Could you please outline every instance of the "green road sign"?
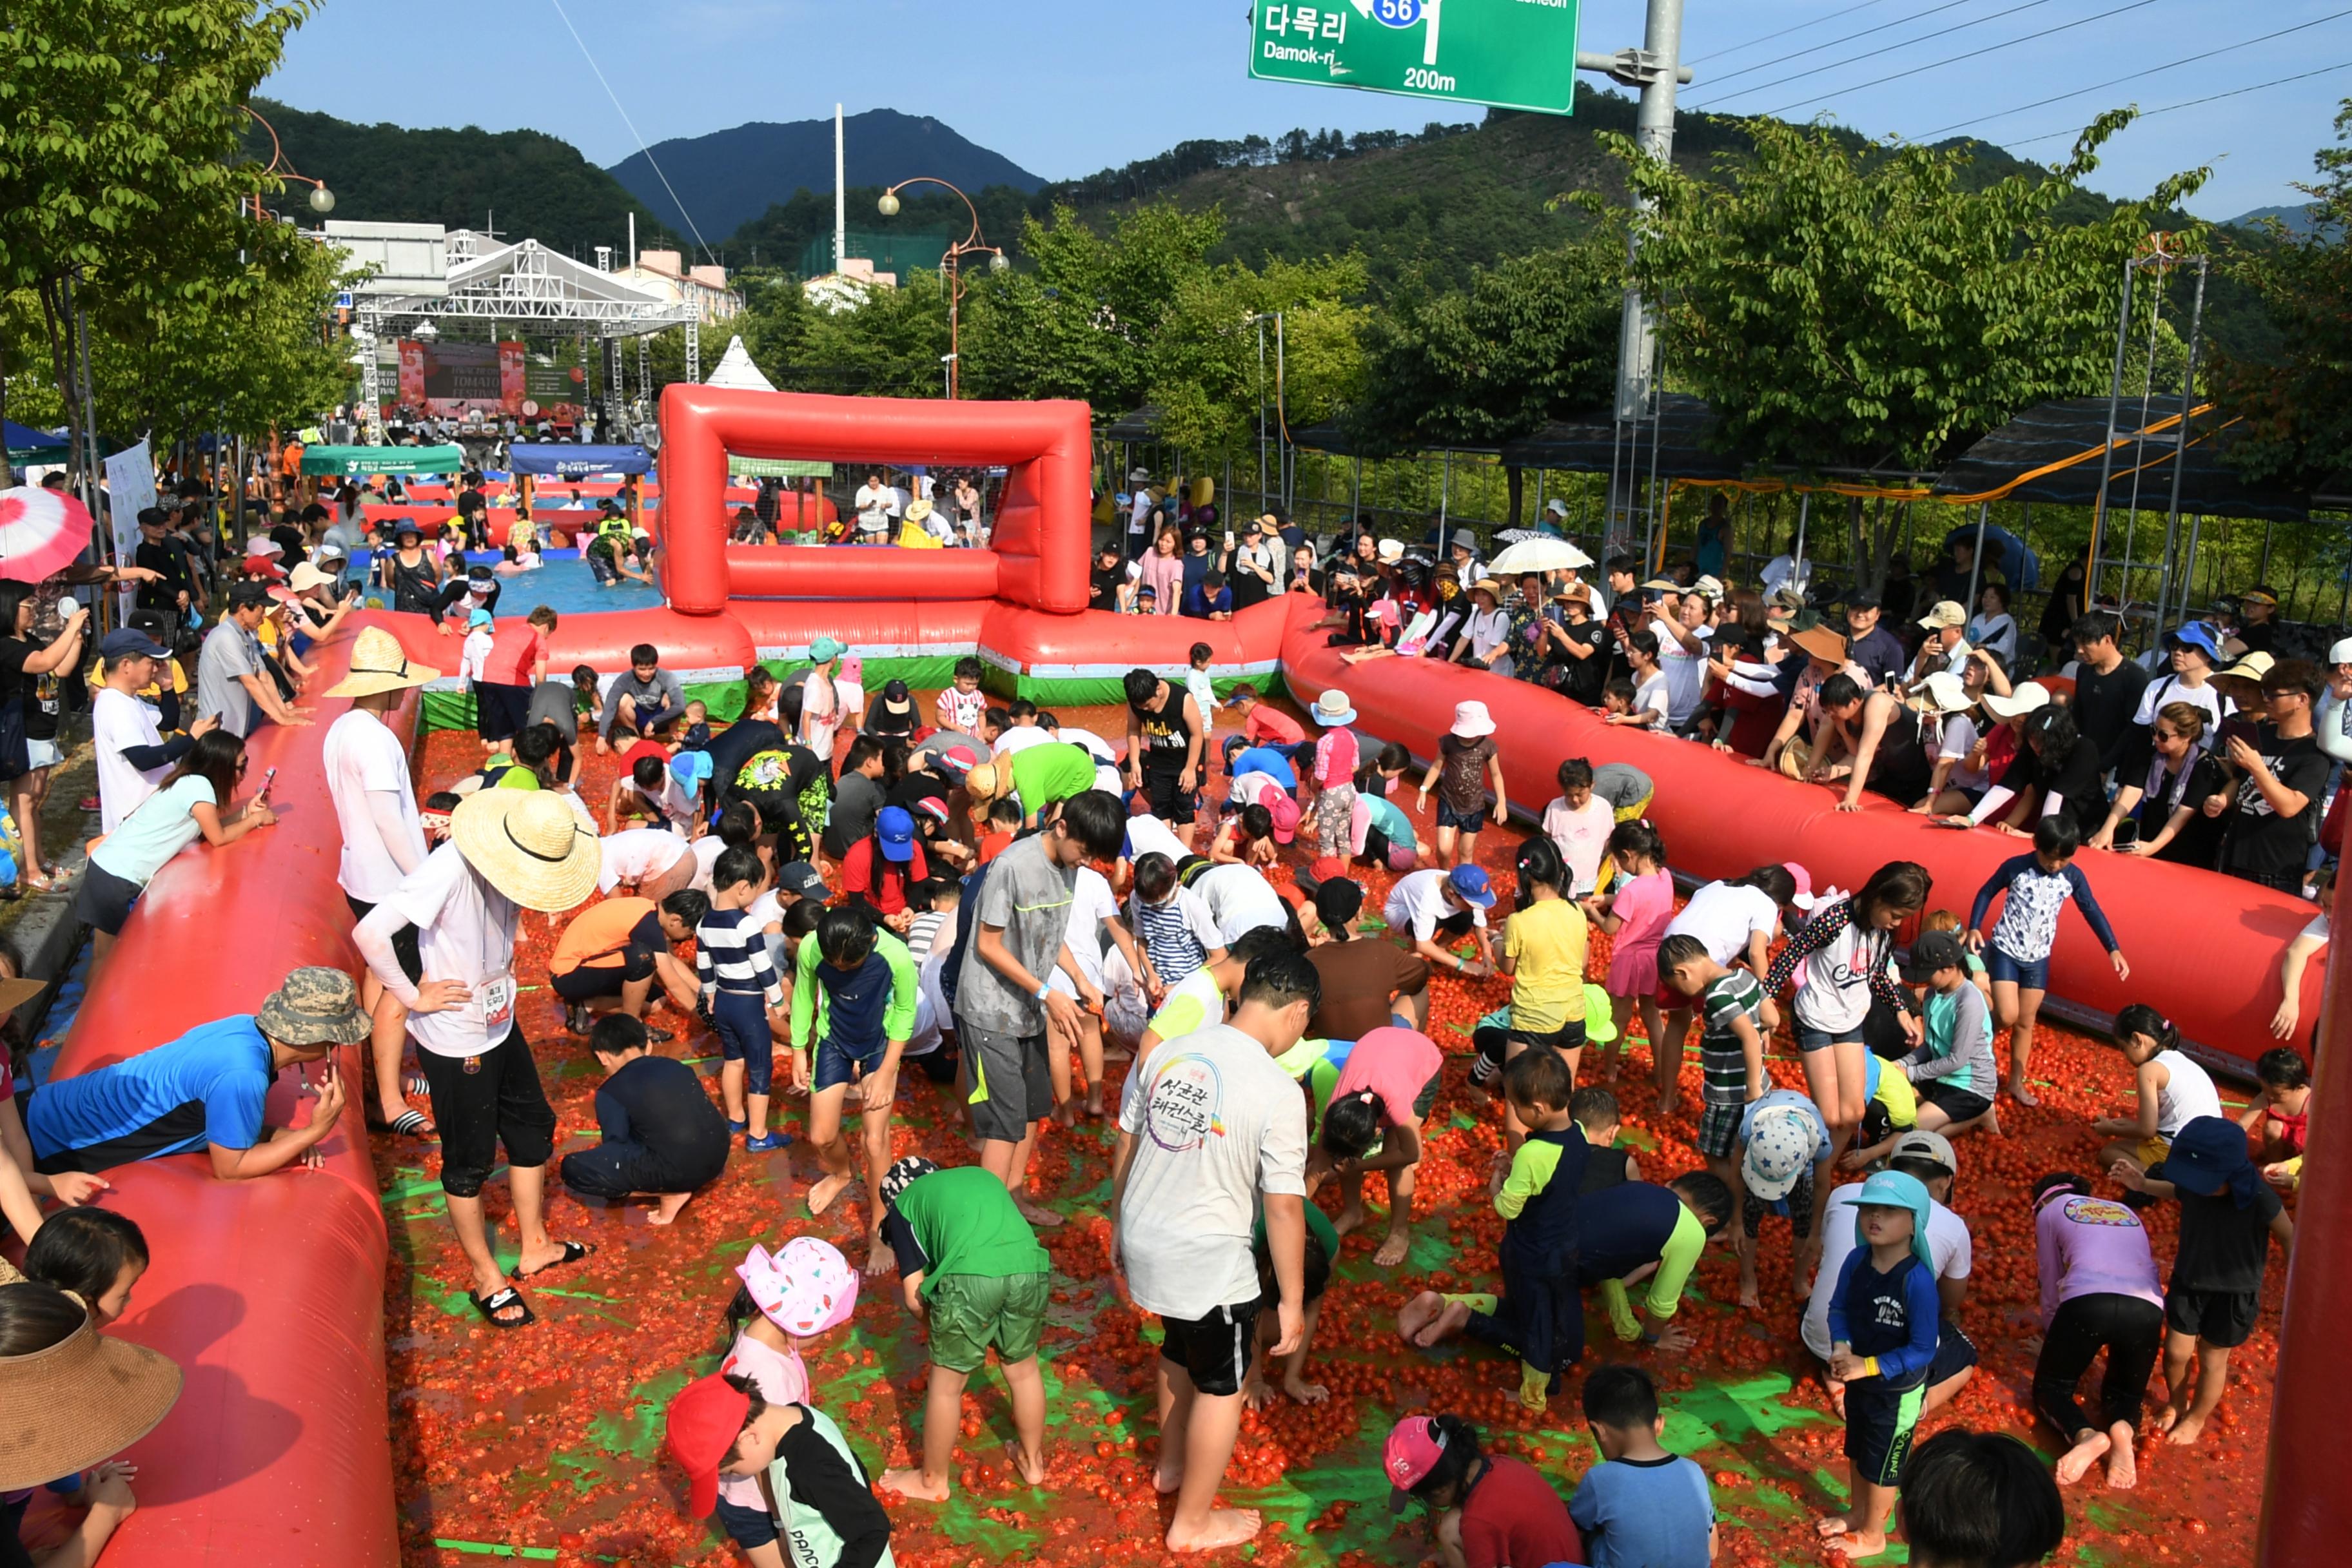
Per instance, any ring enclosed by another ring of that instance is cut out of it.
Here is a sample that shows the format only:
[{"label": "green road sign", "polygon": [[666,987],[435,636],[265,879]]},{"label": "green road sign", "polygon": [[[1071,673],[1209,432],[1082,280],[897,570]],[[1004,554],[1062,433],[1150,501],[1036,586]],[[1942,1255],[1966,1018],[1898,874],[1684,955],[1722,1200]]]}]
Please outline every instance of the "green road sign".
[{"label": "green road sign", "polygon": [[1570,114],[1573,103],[1578,12],[1576,0],[1255,0],[1249,73],[1258,79],[1358,89],[1560,114]]}]

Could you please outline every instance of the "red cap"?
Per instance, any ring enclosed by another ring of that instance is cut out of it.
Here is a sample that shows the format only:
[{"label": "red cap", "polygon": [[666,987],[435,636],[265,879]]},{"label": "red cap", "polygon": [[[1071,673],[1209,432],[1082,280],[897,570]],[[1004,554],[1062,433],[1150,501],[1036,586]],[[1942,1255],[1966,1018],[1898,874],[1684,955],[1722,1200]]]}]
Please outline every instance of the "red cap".
[{"label": "red cap", "polygon": [[1349,868],[1343,860],[1335,857],[1323,857],[1318,858],[1312,865],[1309,875],[1318,883],[1347,876]]},{"label": "red cap", "polygon": [[716,1508],[719,1478],[719,1471],[740,1435],[751,1405],[747,1395],[729,1384],[723,1375],[714,1373],[691,1382],[672,1400],[667,1410],[666,1447],[671,1458],[687,1472],[690,1483],[688,1510],[697,1519],[707,1518]]}]

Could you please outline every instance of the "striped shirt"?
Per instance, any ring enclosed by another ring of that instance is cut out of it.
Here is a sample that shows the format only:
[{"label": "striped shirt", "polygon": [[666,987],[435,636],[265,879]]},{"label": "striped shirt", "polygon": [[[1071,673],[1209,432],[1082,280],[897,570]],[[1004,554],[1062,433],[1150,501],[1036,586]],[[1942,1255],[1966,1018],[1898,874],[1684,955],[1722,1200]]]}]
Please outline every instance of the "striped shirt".
[{"label": "striped shirt", "polygon": [[697,969],[705,1003],[709,1003],[719,991],[743,994],[764,994],[768,1007],[782,1006],[783,992],[771,960],[758,922],[747,910],[710,910],[697,929]]},{"label": "striped shirt", "polygon": [[1748,1072],[1745,1050],[1734,1025],[1743,1016],[1762,1036],[1761,1009],[1765,997],[1761,984],[1748,969],[1736,967],[1711,984],[1702,996],[1703,1030],[1700,1049],[1704,1082],[1702,1104],[1738,1106],[1747,1102]]},{"label": "striped shirt", "polygon": [[916,915],[909,926],[905,941],[910,953],[918,961],[929,955],[937,933],[947,918],[946,910],[929,910]]},{"label": "striped shirt", "polygon": [[1142,942],[1151,965],[1164,985],[1172,986],[1204,966],[1210,950],[1224,946],[1217,922],[1204,898],[1192,888],[1179,885],[1169,899],[1158,903],[1146,903],[1139,894],[1129,899],[1130,918],[1136,936]]}]

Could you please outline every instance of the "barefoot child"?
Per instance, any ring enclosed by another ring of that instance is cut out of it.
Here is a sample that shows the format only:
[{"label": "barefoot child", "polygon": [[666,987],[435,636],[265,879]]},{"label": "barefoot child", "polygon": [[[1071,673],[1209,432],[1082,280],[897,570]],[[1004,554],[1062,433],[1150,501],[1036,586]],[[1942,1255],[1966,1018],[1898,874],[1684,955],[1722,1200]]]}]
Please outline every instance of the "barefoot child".
[{"label": "barefoot child", "polygon": [[979,1165],[943,1169],[925,1158],[908,1157],[892,1165],[878,1184],[884,1234],[898,1260],[906,1306],[928,1326],[929,1367],[920,1467],[885,1471],[878,1484],[911,1499],[944,1503],[950,1496],[953,1450],[960,1434],[963,1394],[971,1375],[984,1369],[990,1347],[995,1348],[1010,1395],[1016,1436],[1011,1458],[1024,1483],[1044,1486],[1045,1397],[1036,1353],[1051,1287],[1051,1260],[1001,1180]]},{"label": "barefoot child", "polygon": [[745,1133],[747,1152],[769,1152],[784,1146],[785,1139],[770,1131],[769,1114],[776,1034],[786,1022],[782,985],[771,962],[762,929],[750,910],[765,880],[765,868],[756,850],[735,846],[723,851],[714,863],[709,909],[696,928],[698,970],[704,1006],[722,1047],[721,1089],[730,1131]]},{"label": "barefoot child", "polygon": [[1675,1457],[1662,1444],[1664,1424],[1652,1376],[1637,1366],[1616,1364],[1596,1368],[1586,1379],[1581,1394],[1583,1412],[1603,1461],[1587,1470],[1568,1507],[1595,1568],[1704,1568],[1716,1558],[1717,1537],[1710,1488],[1705,1469],[1691,1458]]},{"label": "barefoot child", "polygon": [[[2032,1379],[2032,1406],[2071,1447],[2055,1466],[2059,1483],[2071,1486],[2104,1456],[2109,1489],[2130,1489],[2137,1481],[2135,1444],[2149,1376],[2162,1350],[2165,1299],[2145,1228],[2134,1210],[2112,1199],[2094,1196],[2087,1180],[2059,1172],[2042,1178],[2034,1191],[2040,1300],[2044,1338]],[[2076,1399],[2077,1384],[2102,1348],[2107,1353],[2095,1420]]]},{"label": "barefoot child", "polygon": [[2255,1075],[2262,1087],[2260,1094],[2238,1121],[2257,1138],[2263,1177],[2273,1185],[2290,1190],[2298,1184],[2306,1140],[2311,1090],[2311,1071],[2302,1057],[2294,1048],[2282,1047],[2267,1051],[2255,1062]]},{"label": "barefoot child", "polygon": [[[1325,1386],[1305,1381],[1305,1370],[1319,1318],[1319,1303],[1328,1286],[1333,1260],[1339,1255],[1340,1238],[1330,1219],[1310,1202],[1303,1209],[1307,1226],[1303,1281],[1305,1306],[1302,1332],[1297,1345],[1283,1357],[1283,1393],[1296,1403],[1311,1405],[1326,1403],[1330,1394]],[[1258,1357],[1254,1361],[1243,1392],[1247,1408],[1260,1411],[1272,1404],[1272,1394],[1264,1371],[1279,1331],[1278,1323],[1260,1314],[1257,1331]],[[1276,1296],[1278,1287],[1262,1216],[1253,1234],[1253,1258],[1258,1272],[1262,1296]]]},{"label": "barefoot child", "polygon": [[846,1439],[830,1417],[801,1402],[769,1402],[751,1377],[722,1372],[692,1381],[670,1402],[666,1414],[666,1448],[689,1478],[688,1512],[707,1519],[717,1504],[719,1482],[734,1478],[752,1481],[772,1526],[792,1531],[793,1568],[896,1568],[888,1543],[890,1523]]},{"label": "barefoot child", "polygon": [[1371,1030],[1356,1042],[1332,1085],[1316,1145],[1309,1152],[1307,1168],[1309,1196],[1324,1178],[1337,1173],[1343,1205],[1336,1222],[1337,1234],[1343,1237],[1364,1223],[1364,1177],[1375,1172],[1386,1173],[1391,1201],[1387,1232],[1373,1258],[1377,1267],[1392,1268],[1403,1261],[1410,1248],[1414,1175],[1422,1152],[1422,1128],[1437,1095],[1444,1055],[1432,1038],[1410,1028],[1388,1026]]},{"label": "barefoot child", "polygon": [[[835,1247],[805,1236],[793,1239],[772,1256],[756,1243],[734,1273],[741,1282],[725,1314],[734,1336],[719,1373],[749,1379],[771,1405],[810,1404],[813,1392],[800,1346],[848,1321],[856,1307],[858,1276]],[[718,1490],[717,1510],[720,1525],[756,1568],[784,1568],[776,1522],[756,1477],[723,1478]]]},{"label": "barefoot child", "polygon": [[1887,1123],[1881,1140],[1848,1152],[1842,1162],[1846,1169],[1864,1170],[1887,1156],[1902,1135],[1895,1109],[1883,1096],[1887,1079],[1899,1078],[1913,1089],[1912,1126],[1950,1138],[1984,1125],[2000,1131],[1994,1100],[2000,1079],[1992,1051],[1990,1013],[1981,992],[1969,981],[1965,947],[1948,931],[1923,931],[1912,947],[1905,979],[1926,986],[1921,1016],[1924,1037],[1920,1046],[1899,1060],[1882,1067],[1881,1090],[1874,1093],[1873,1104],[1888,1106],[1885,1117],[1865,1116],[1865,1124]]},{"label": "barefoot child", "polygon": [[1899,1486],[1937,1346],[1940,1314],[1927,1234],[1930,1199],[1924,1186],[1910,1176],[1885,1171],[1868,1179],[1855,1205],[1856,1247],[1846,1258],[1830,1309],[1831,1374],[1846,1385],[1844,1452],[1851,1468],[1849,1510],[1820,1519],[1816,1527],[1827,1543],[1852,1558],[1874,1557],[1886,1549],[1886,1521]]},{"label": "barefoot child", "polygon": [[1741,1229],[1738,1239],[1740,1268],[1740,1305],[1755,1310],[1761,1307],[1756,1258],[1762,1220],[1768,1213],[1783,1214],[1790,1220],[1792,1240],[1791,1287],[1801,1298],[1810,1289],[1811,1269],[1822,1251],[1818,1227],[1829,1194],[1827,1180],[1832,1154],[1831,1136],[1822,1110],[1800,1090],[1775,1088],[1742,1108],[1735,1152],[1741,1201]]},{"label": "barefoot child", "polygon": [[718,1178],[725,1167],[730,1141],[727,1126],[693,1068],[677,1060],[647,1054],[647,1030],[641,1021],[616,1012],[598,1020],[590,1035],[590,1047],[607,1078],[595,1092],[594,1108],[602,1142],[594,1148],[565,1153],[558,1169],[562,1181],[572,1193],[617,1204],[643,1195],[655,1200],[650,1224],[669,1225],[698,1188]]},{"label": "barefoot child", "polygon": [[2179,1030],[2153,1007],[2135,1003],[2118,1011],[2114,1027],[2118,1048],[2136,1070],[2137,1114],[2132,1118],[2104,1118],[2094,1121],[2093,1131],[2119,1139],[2102,1149],[2100,1163],[2108,1167],[2124,1162],[2145,1173],[2165,1161],[2173,1140],[2186,1124],[2198,1118],[2219,1118],[2224,1115],[2218,1089],[2204,1068],[2180,1049]]},{"label": "barefoot child", "polygon": [[1662,988],[1696,1003],[1701,1017],[1702,1110],[1694,1144],[1712,1173],[1738,1193],[1738,1167],[1734,1158],[1745,1106],[1762,1098],[1770,1084],[1766,1069],[1762,1012],[1765,999],[1760,981],[1747,968],[1729,969],[1713,960],[1700,937],[1685,933],[1667,936],[1659,947],[1657,962]]},{"label": "barefoot child", "polygon": [[2030,1058],[2038,1010],[2047,992],[2049,961],[2063,909],[2072,900],[2108,952],[2118,980],[2128,980],[2129,967],[2083,871],[2072,863],[2082,837],[2073,816],[2063,812],[2042,817],[2033,831],[2034,853],[2004,861],[1977,893],[1969,917],[1969,947],[1980,952],[1988,946],[1983,926],[1993,896],[2006,889],[2007,898],[2000,921],[1991,931],[1988,965],[1994,999],[2002,1025],[2011,1029],[2011,1059],[2007,1088],[2012,1098],[2030,1107],[2039,1103],[2029,1087]]},{"label": "barefoot child", "polygon": [[2156,1423],[2170,1443],[2194,1445],[2224,1394],[2231,1351],[2249,1338],[2259,1317],[2269,1243],[2275,1237],[2290,1258],[2295,1227],[2276,1192],[2261,1181],[2249,1154],[2243,1129],[2218,1115],[2195,1118],[2180,1128],[2163,1163],[2166,1180],[2152,1180],[2129,1161],[2117,1161],[2109,1175],[2128,1189],[2152,1196],[2179,1198],[2180,1225],[2174,1265],[2166,1295],[2164,1372],[2169,1395]]},{"label": "barefoot child", "polygon": [[[842,1132],[843,1104],[851,1083],[861,1085],[860,1116],[872,1217],[866,1272],[877,1276],[887,1270],[892,1254],[883,1237],[883,1205],[877,1196],[890,1160],[888,1127],[898,1068],[918,1014],[919,973],[899,937],[853,910],[829,907],[819,918],[814,940],[802,942],[796,956],[790,1019],[794,1079],[811,1087],[808,1134],[824,1173],[808,1192],[809,1213],[821,1216],[856,1178],[852,1158]],[[807,1053],[815,1039],[814,1072]]]},{"label": "barefoot child", "polygon": [[[1588,922],[1584,910],[1567,897],[1572,876],[1549,838],[1529,838],[1521,851],[1519,882],[1529,901],[1506,919],[1499,969],[1513,980],[1506,1059],[1527,1048],[1547,1048],[1561,1054],[1574,1080],[1585,1042],[1585,981]],[[1521,1129],[1506,1124],[1514,1138]]]},{"label": "barefoot child", "polygon": [[1614,1081],[1629,1022],[1638,1005],[1647,1037],[1654,1043],[1663,1038],[1664,1029],[1658,1001],[1657,951],[1674,913],[1675,884],[1665,866],[1665,847],[1654,828],[1645,821],[1621,822],[1610,836],[1610,859],[1617,874],[1609,892],[1587,902],[1586,910],[1614,941],[1605,985],[1612,1004],[1612,1026],[1616,1038],[1603,1054],[1602,1080]]},{"label": "barefoot child", "polygon": [[1495,1207],[1507,1222],[1499,1251],[1502,1296],[1449,1297],[1449,1308],[1467,1308],[1461,1331],[1517,1356],[1522,1364],[1518,1401],[1528,1411],[1543,1412],[1559,1374],[1581,1359],[1584,1335],[1583,1311],[1572,1266],[1577,1248],[1577,1205],[1588,1149],[1569,1111],[1573,1084],[1565,1060],[1554,1051],[1526,1051],[1504,1069],[1505,1093],[1528,1134],[1495,1185]]}]

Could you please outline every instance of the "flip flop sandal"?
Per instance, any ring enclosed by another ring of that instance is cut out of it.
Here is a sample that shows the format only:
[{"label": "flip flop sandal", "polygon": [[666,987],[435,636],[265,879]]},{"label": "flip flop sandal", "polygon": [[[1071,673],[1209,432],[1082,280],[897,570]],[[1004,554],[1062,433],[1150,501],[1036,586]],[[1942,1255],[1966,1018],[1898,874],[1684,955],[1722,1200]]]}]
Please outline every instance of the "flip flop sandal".
[{"label": "flip flop sandal", "polygon": [[430,1093],[430,1084],[428,1079],[421,1072],[409,1074],[404,1080],[404,1096],[415,1098],[428,1098]]},{"label": "flip flop sandal", "polygon": [[536,1278],[553,1269],[576,1263],[591,1256],[595,1249],[590,1245],[575,1240],[567,1240],[562,1245],[562,1255],[555,1260],[528,1273],[517,1272],[517,1279]]},{"label": "flip flop sandal", "polygon": [[410,1109],[383,1125],[383,1130],[398,1136],[431,1137],[437,1131],[427,1117]]},{"label": "flip flop sandal", "polygon": [[[537,1321],[535,1313],[515,1287],[509,1284],[487,1298],[469,1293],[468,1299],[488,1323],[496,1329],[511,1330],[530,1326]],[[519,1306],[524,1315],[519,1319],[504,1318],[496,1315]]]}]

